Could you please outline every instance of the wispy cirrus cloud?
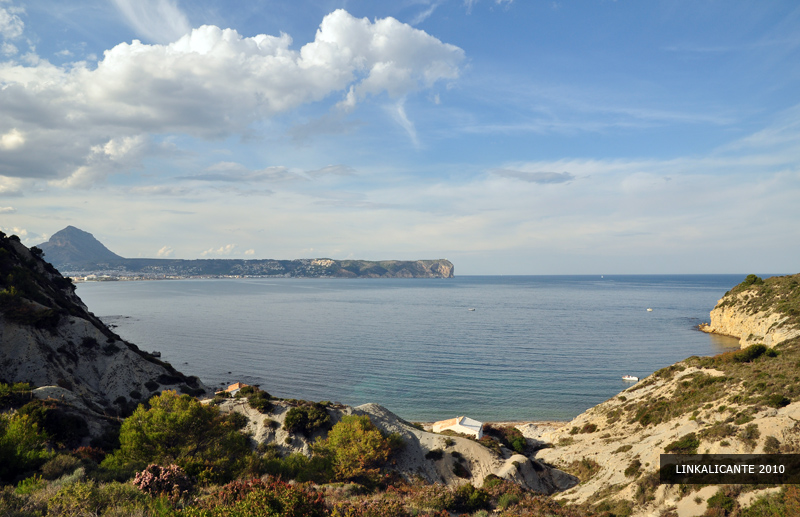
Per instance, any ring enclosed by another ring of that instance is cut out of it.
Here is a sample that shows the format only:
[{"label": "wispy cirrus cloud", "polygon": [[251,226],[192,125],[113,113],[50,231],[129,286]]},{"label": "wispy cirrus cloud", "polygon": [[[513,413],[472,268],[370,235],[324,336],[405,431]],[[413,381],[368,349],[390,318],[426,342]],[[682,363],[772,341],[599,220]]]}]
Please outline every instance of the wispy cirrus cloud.
[{"label": "wispy cirrus cloud", "polygon": [[532,172],[504,169],[495,169],[489,172],[497,176],[516,179],[532,183],[543,184],[567,183],[575,179],[575,176],[567,172],[540,172],[542,171]]},{"label": "wispy cirrus cloud", "polygon": [[149,41],[159,43],[166,43],[171,42],[190,32],[192,27],[187,17],[179,7],[175,0],[112,0],[122,14],[127,24],[137,32],[140,36]]}]

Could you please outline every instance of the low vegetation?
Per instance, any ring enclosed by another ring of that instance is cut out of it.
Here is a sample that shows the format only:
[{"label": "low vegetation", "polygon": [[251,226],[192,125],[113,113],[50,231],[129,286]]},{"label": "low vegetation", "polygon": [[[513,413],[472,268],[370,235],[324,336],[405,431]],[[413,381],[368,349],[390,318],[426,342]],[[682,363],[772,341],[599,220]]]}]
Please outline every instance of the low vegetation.
[{"label": "low vegetation", "polygon": [[792,325],[800,327],[800,274],[771,277],[764,280],[755,275],[751,274],[741,283],[728,292],[721,306],[735,304],[744,308],[751,313],[763,312],[768,313],[777,312],[789,318],[783,325]]}]

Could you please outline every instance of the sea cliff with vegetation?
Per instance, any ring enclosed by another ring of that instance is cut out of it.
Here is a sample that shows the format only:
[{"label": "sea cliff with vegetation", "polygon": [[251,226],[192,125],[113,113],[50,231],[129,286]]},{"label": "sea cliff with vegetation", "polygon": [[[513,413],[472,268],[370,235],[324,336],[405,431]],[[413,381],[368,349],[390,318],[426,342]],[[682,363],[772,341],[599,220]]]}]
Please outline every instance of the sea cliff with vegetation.
[{"label": "sea cliff with vegetation", "polygon": [[700,330],[739,338],[742,349],[755,343],[771,347],[800,336],[800,274],[780,277],[771,277],[764,280],[754,275],[749,275],[745,280],[723,296],[711,312],[710,323],[700,325]]},{"label": "sea cliff with vegetation", "polygon": [[[188,377],[113,334],[80,303],[70,282],[44,261],[37,250],[28,250],[13,237],[0,237],[0,365],[0,515],[29,516],[57,515],[318,516],[515,516],[746,515],[794,515],[800,498],[794,487],[658,485],[658,455],[664,452],[800,452],[800,375],[800,337],[766,345],[760,343],[713,357],[692,357],[661,370],[563,426],[526,425],[487,425],[483,439],[432,433],[420,424],[407,422],[375,403],[352,408],[339,404],[275,398],[257,386],[211,396],[196,378]],[[787,287],[776,300],[796,300],[796,292]],[[767,279],[766,285],[789,285],[791,281]],[[750,303],[752,296],[735,298],[733,304]],[[757,313],[770,314],[769,304],[760,304]],[[738,285],[731,293],[750,289]]]}]

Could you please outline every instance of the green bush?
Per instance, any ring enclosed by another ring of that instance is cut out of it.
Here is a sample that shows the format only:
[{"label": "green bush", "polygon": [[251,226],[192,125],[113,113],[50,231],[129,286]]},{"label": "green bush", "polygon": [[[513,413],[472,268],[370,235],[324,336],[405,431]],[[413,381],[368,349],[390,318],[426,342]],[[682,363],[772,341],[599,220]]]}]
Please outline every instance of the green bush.
[{"label": "green bush", "polygon": [[326,439],[315,444],[315,453],[331,459],[335,478],[340,481],[367,479],[374,477],[389,458],[392,453],[400,447],[399,436],[384,436],[381,432],[370,420],[368,416],[347,415],[343,417],[330,431]]},{"label": "green bush", "polygon": [[425,454],[425,458],[430,460],[437,461],[442,459],[444,455],[444,453],[442,449],[432,449],[434,450],[430,450]]},{"label": "green bush", "polygon": [[665,453],[682,454],[696,454],[700,441],[693,432],[692,432],[669,444],[664,449]]},{"label": "green bush", "polygon": [[510,507],[519,503],[520,499],[518,495],[510,493],[506,493],[501,495],[498,499],[497,504],[497,509],[504,510]]},{"label": "green bush", "polygon": [[150,410],[140,405],[132,415],[124,421],[120,430],[120,448],[104,460],[102,465],[110,468],[131,467],[139,469],[150,463],[180,465],[189,475],[199,476],[205,480],[230,480],[246,463],[250,454],[247,437],[238,431],[242,424],[236,416],[222,415],[216,407],[202,404],[192,397],[168,390],[150,400]]},{"label": "green bush", "polygon": [[710,509],[720,509],[724,511],[726,516],[731,513],[736,505],[736,500],[732,497],[728,495],[721,488],[719,491],[707,500],[707,507]]},{"label": "green bush", "polygon": [[772,436],[766,436],[764,444],[764,453],[769,454],[776,454],[780,453],[780,441],[776,437]]},{"label": "green bush", "polygon": [[781,408],[786,406],[790,404],[791,400],[784,396],[780,394],[774,394],[769,396],[766,402],[768,406],[776,408]]},{"label": "green bush", "polygon": [[46,462],[41,468],[42,476],[46,479],[51,480],[55,480],[66,474],[70,474],[77,468],[80,466],[80,460],[73,456],[64,454],[58,454]]},{"label": "green bush", "polygon": [[310,405],[295,407],[289,410],[284,420],[284,429],[291,433],[301,433],[309,438],[315,430],[326,429],[330,428],[330,417],[324,407],[319,404],[314,404]]},{"label": "green bush", "polygon": [[637,458],[632,461],[629,466],[625,469],[624,474],[627,477],[633,477],[638,475],[640,471],[641,467],[641,461]]},{"label": "green bush", "polygon": [[739,434],[739,438],[747,445],[751,448],[755,447],[756,442],[760,436],[760,431],[757,424],[748,424],[744,429],[740,430]]},{"label": "green bush", "polygon": [[454,505],[452,509],[462,512],[474,512],[483,509],[488,508],[490,499],[489,493],[482,489],[475,488],[472,484],[467,483],[458,487],[455,491]]},{"label": "green bush", "polygon": [[40,427],[33,416],[26,414],[0,414],[0,481],[11,481],[18,476],[36,469],[46,461],[51,455],[45,448],[49,437]]}]

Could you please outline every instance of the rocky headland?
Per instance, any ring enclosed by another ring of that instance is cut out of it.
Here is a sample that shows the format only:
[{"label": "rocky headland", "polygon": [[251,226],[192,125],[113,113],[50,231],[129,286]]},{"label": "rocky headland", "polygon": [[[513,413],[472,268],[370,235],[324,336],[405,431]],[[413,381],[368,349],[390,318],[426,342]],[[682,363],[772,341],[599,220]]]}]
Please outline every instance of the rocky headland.
[{"label": "rocky headland", "polygon": [[781,277],[772,277],[764,280],[754,275],[749,275],[746,280],[724,295],[710,313],[710,323],[700,324],[699,329],[705,332],[719,334],[739,338],[741,349],[756,344],[763,344],[770,348],[781,343],[800,336],[800,303],[798,285],[800,281],[800,274]]},{"label": "rocky headland", "polygon": [[147,258],[124,258],[112,252],[91,234],[70,225],[53,235],[48,241],[39,245],[46,259],[59,270],[74,277],[88,277],[106,279],[153,279],[199,277],[276,277],[299,278],[453,278],[455,266],[447,259],[425,260],[393,260],[375,261],[348,259],[312,258],[287,260],[267,259],[200,259],[194,260]]}]

